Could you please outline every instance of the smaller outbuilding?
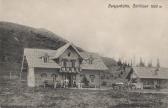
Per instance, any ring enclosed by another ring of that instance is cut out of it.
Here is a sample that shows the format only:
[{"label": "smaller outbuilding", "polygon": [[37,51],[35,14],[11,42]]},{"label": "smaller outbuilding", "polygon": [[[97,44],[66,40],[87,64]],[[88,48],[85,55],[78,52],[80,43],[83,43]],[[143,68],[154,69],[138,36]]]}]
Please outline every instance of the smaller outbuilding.
[{"label": "smaller outbuilding", "polygon": [[141,86],[140,88],[142,89],[145,88],[149,88],[153,89],[158,88],[168,88],[168,68],[162,68],[146,67],[132,67],[131,71],[130,72],[127,77],[127,78],[130,82]]}]

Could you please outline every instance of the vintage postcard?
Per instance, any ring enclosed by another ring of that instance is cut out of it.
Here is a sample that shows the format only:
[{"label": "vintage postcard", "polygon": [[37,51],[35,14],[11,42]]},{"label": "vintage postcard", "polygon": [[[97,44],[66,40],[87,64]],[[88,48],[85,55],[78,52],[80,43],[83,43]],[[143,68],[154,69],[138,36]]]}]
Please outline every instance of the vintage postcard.
[{"label": "vintage postcard", "polygon": [[168,108],[168,0],[0,0],[0,108]]}]

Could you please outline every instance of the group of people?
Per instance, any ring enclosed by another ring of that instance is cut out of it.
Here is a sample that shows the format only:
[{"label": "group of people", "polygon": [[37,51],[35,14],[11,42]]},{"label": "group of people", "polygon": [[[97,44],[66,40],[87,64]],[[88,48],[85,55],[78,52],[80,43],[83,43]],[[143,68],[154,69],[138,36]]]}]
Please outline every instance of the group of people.
[{"label": "group of people", "polygon": [[66,79],[64,80],[56,80],[52,82],[55,82],[51,84],[50,85],[48,81],[44,81],[44,88],[49,86],[55,88],[67,88],[71,87],[76,88],[82,88],[83,83],[78,82],[77,84],[76,81],[77,80],[72,80],[72,83],[70,80]]},{"label": "group of people", "polygon": [[55,81],[54,82],[54,88],[65,88],[72,87],[76,87],[76,81],[74,79],[71,84],[70,80],[66,79],[65,80]]}]

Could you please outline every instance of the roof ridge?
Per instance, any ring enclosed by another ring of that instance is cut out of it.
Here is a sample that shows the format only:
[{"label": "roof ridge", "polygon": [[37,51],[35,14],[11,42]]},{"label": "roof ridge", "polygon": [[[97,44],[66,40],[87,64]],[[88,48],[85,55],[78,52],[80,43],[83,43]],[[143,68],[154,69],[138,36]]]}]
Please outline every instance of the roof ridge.
[{"label": "roof ridge", "polygon": [[82,57],[80,54],[80,53],[76,47],[76,46],[73,45],[73,43],[69,42],[67,43],[61,47],[56,50],[56,55],[52,58],[55,59],[53,58],[58,58],[59,56],[65,52],[65,50],[71,46],[73,47],[76,52],[77,52],[80,57]]}]

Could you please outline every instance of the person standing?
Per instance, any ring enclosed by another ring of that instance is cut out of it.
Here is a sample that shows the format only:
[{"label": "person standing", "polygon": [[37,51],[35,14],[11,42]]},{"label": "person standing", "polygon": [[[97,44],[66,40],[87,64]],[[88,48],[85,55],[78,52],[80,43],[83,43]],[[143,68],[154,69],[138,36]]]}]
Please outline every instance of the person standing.
[{"label": "person standing", "polygon": [[57,81],[55,79],[54,84],[54,88],[57,88]]},{"label": "person standing", "polygon": [[65,88],[67,88],[69,83],[69,80],[67,79],[65,79]]}]

